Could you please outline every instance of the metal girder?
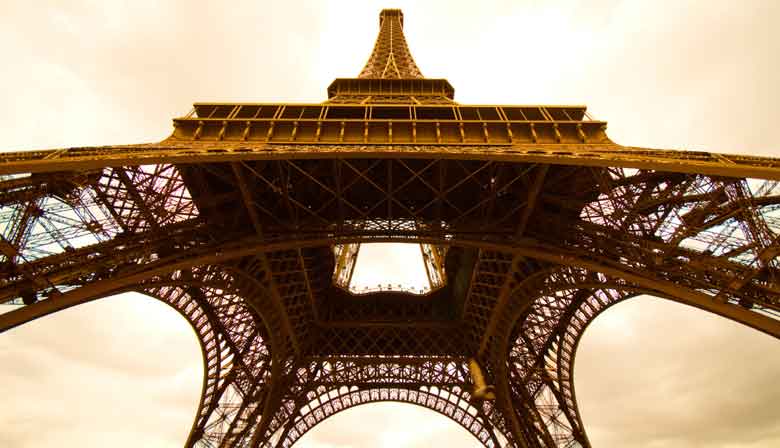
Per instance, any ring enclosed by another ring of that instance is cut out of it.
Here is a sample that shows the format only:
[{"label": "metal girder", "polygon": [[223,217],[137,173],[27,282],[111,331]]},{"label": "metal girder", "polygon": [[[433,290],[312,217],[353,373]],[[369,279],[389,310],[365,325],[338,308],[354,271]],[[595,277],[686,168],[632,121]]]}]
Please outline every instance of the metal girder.
[{"label": "metal girder", "polygon": [[543,185],[549,166],[543,165],[538,168],[529,189],[525,207],[516,231],[516,238],[520,238],[524,233],[529,221],[535,210],[536,204]]},{"label": "metal girder", "polygon": [[444,361],[421,358],[414,360],[371,360],[363,358],[356,362],[344,361],[337,359],[302,362],[296,369],[297,373],[288,386],[289,393],[288,402],[292,404],[291,409],[277,425],[280,433],[273,446],[289,447],[304,434],[326,418],[352,407],[379,401],[396,401],[424,406],[453,419],[488,446],[503,446],[497,442],[503,436],[494,432],[493,424],[502,425],[501,420],[493,421],[497,415],[495,407],[472,404],[468,392],[460,387],[467,379],[465,359]]},{"label": "metal girder", "polygon": [[[573,362],[579,340],[588,324],[608,306],[638,294],[651,294],[709,311],[780,338],[780,159],[638,148],[615,145],[606,135],[605,122],[592,120],[584,106],[459,105],[447,80],[423,79],[407,48],[400,10],[385,10],[380,16],[380,34],[360,78],[334,80],[324,104],[197,103],[191,115],[174,120],[174,133],[163,143],[0,153],[0,195],[0,301],[25,305],[0,316],[0,332],[53,312],[120,292],[139,290],[170,304],[191,323],[201,343],[204,365],[203,394],[186,447],[289,446],[322,420],[354,405],[387,400],[422,405],[456,421],[486,446],[557,447],[589,446],[574,394]],[[374,292],[356,299],[347,291],[358,245],[371,242],[423,243],[432,260],[427,275],[441,279],[439,288],[420,297],[397,300],[405,292]],[[496,401],[474,398],[466,361],[476,357],[496,389]]]},{"label": "metal girder", "polygon": [[461,144],[453,147],[429,145],[383,145],[305,144],[299,145],[268,143],[250,145],[244,142],[198,142],[170,139],[158,144],[111,146],[44,151],[31,151],[0,154],[0,174],[52,172],[98,169],[111,166],[131,166],[137,164],[184,164],[288,159],[335,158],[410,158],[431,157],[461,160],[489,160],[539,164],[626,168],[721,176],[780,180],[780,160],[766,157],[718,154],[704,152],[665,150],[629,147],[613,144],[542,144],[470,146]]},{"label": "metal girder", "polygon": [[365,78],[394,79],[423,78],[410,53],[403,32],[403,15],[400,9],[384,9],[380,15],[380,30],[370,58],[358,77]]},{"label": "metal girder", "polygon": [[[341,239],[332,237],[323,239],[261,240],[253,237],[224,243],[193,245],[185,252],[121,270],[103,280],[96,280],[81,287],[35,304],[41,315],[122,289],[127,285],[158,275],[193,266],[220,263],[255,255],[259,253],[364,241],[395,241],[457,244],[467,247],[479,247],[522,256],[555,264],[568,264],[627,279],[656,292],[740,321],[771,334],[780,334],[774,319],[728,302],[716,301],[710,296],[694,289],[705,283],[739,300],[740,296],[755,300],[754,304],[769,310],[776,309],[778,300],[774,285],[767,285],[770,289],[755,281],[756,294],[772,294],[763,298],[756,295],[743,296],[750,290],[732,291],[728,281],[742,271],[749,271],[754,268],[731,262],[725,262],[717,257],[689,250],[677,251],[669,263],[656,264],[657,258],[647,259],[643,257],[654,254],[653,241],[621,239],[619,235],[596,235],[589,243],[593,247],[571,247],[563,248],[529,239],[511,244],[463,238],[449,240],[426,237],[415,237],[412,233],[400,238],[377,238],[371,234],[367,237],[352,236]],[[113,251],[109,263],[119,260],[132,260],[136,250],[148,241],[142,240],[138,246],[129,245],[118,251],[116,245],[108,245]],[[31,317],[19,319],[13,316],[25,312],[25,308],[0,316],[0,328],[6,329],[26,321]],[[23,279],[2,287],[7,301],[16,291],[21,291],[25,285]],[[84,260],[92,259],[94,251],[98,253],[108,252],[103,243],[79,251]],[[50,281],[69,282],[69,278],[79,278],[79,270],[44,277]],[[635,250],[640,258],[634,260],[635,266],[629,266],[614,259],[630,255],[629,250]],[[698,257],[698,266],[686,268],[688,258]],[[78,267],[80,259],[71,254],[72,266]],[[714,266],[722,266],[718,271],[709,270],[707,259]],[[146,249],[157,251],[155,247],[146,245]]]}]

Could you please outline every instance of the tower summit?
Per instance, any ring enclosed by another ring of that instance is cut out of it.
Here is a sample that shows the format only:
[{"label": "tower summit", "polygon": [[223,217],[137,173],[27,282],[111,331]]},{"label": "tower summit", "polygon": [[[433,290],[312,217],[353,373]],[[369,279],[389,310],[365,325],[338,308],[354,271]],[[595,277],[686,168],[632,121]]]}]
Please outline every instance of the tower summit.
[{"label": "tower summit", "polygon": [[398,9],[385,9],[379,15],[379,32],[372,52],[365,66],[357,78],[336,79],[328,89],[329,103],[353,103],[362,104],[367,102],[397,104],[401,103],[420,104],[444,104],[453,103],[454,90],[447,80],[424,78],[412,56],[403,33],[403,13]]},{"label": "tower summit", "polygon": [[403,31],[403,14],[400,9],[385,9],[380,14],[379,22],[380,30],[373,50],[365,66],[358,77],[362,78],[401,79],[424,78],[416,64],[409,50]]},{"label": "tower summit", "polygon": [[[574,394],[573,361],[583,329],[609,306],[642,293],[662,297],[714,313],[780,338],[780,220],[780,161],[771,158],[627,147],[612,142],[606,135],[606,122],[591,119],[582,105],[467,105],[454,103],[454,91],[446,80],[423,78],[407,47],[401,10],[383,10],[376,45],[359,77],[334,80],[323,103],[196,103],[190,113],[173,121],[173,133],[160,143],[0,153],[0,302],[20,305],[0,316],[0,332],[64,309],[121,292],[137,291],[164,301],[189,321],[200,342],[205,366],[202,394],[186,447],[288,447],[324,419],[351,406],[380,401],[415,403],[453,419],[487,447],[590,447]],[[377,242],[412,243],[420,246],[431,288],[413,293],[386,288],[359,294],[349,288],[359,245]]]}]

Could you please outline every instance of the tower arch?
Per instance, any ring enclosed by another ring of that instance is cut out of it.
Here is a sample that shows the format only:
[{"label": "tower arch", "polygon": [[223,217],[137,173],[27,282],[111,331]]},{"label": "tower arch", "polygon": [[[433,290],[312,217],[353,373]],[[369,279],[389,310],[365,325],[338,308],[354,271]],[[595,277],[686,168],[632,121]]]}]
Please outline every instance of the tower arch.
[{"label": "tower arch", "polygon": [[[319,424],[347,410],[377,403],[402,403],[412,405],[429,410],[447,418],[453,423],[468,431],[474,438],[487,447],[501,447],[500,441],[505,440],[502,434],[495,433],[478,408],[471,405],[464,405],[462,401],[463,395],[456,395],[457,391],[453,390],[453,394],[436,388],[432,391],[390,387],[375,387],[364,389],[353,387],[346,390],[332,390],[325,393],[329,397],[305,414],[293,425],[294,429],[278,442],[277,446],[288,447],[292,446],[310,431],[315,430]],[[457,396],[454,402],[446,395]]]},{"label": "tower arch", "polygon": [[[0,299],[25,303],[24,309],[0,316],[0,331],[46,314],[124,290],[150,287],[170,301],[202,309],[195,326],[216,336],[205,335],[209,380],[188,446],[260,446],[273,444],[273,434],[292,434],[310,392],[336,387],[322,379],[322,372],[334,373],[342,385],[352,385],[355,375],[374,375],[365,387],[384,388],[378,369],[391,367],[405,377],[404,388],[443,387],[434,376],[417,376],[421,359],[441,365],[474,357],[498,388],[497,403],[483,404],[484,420],[507,436],[507,444],[521,446],[589,445],[574,399],[571,368],[578,335],[566,332],[586,325],[597,306],[640,293],[660,295],[728,317],[776,337],[780,336],[780,216],[780,162],[770,158],[626,147],[609,140],[605,122],[589,117],[584,106],[462,105],[454,101],[454,88],[444,79],[423,79],[402,37],[403,17],[397,9],[380,13],[380,31],[375,48],[361,76],[334,80],[325,102],[314,104],[196,103],[191,113],[175,119],[173,133],[160,143],[0,154],[0,196]],[[374,241],[415,242],[461,249],[449,301],[410,305],[401,295],[350,305],[331,288],[331,246]],[[466,390],[473,380],[463,371],[446,386]]]},{"label": "tower arch", "polygon": [[[154,276],[139,284],[129,285],[102,295],[95,295],[69,304],[68,308],[125,292],[137,292],[166,304],[186,320],[194,332],[200,348],[203,366],[201,394],[193,424],[185,446],[202,446],[245,438],[263,418],[263,406],[268,405],[265,397],[271,388],[272,377],[280,374],[280,361],[273,359],[284,355],[285,346],[280,332],[272,333],[264,322],[270,317],[264,317],[246,301],[245,297],[255,297],[266,294],[262,285],[246,273],[231,266],[196,266],[185,270],[176,270],[165,275]],[[246,416],[251,415],[257,422],[252,424]],[[272,320],[273,312],[266,310]]]},{"label": "tower arch", "polygon": [[[301,447],[313,441],[333,438],[335,442],[340,441],[373,446],[389,440],[398,440],[398,445],[419,442],[433,444],[437,441],[446,440],[450,446],[483,446],[482,442],[477,439],[467,430],[447,417],[426,407],[411,403],[392,401],[385,401],[359,405],[333,415],[318,424],[295,442]],[[499,437],[499,446],[504,446],[505,442]],[[338,438],[332,436],[335,432],[339,434]]]},{"label": "tower arch", "polygon": [[508,326],[498,326],[504,333],[489,355],[496,380],[498,400],[515,411],[508,419],[515,437],[532,446],[590,446],[578,408],[574,384],[574,363],[579,344],[588,326],[600,315],[613,306],[626,300],[644,297],[655,297],[706,311],[749,327],[749,323],[734,316],[701,306],[688,300],[685,294],[673,295],[638,285],[634,282],[574,266],[558,265],[537,273],[517,285],[506,309]]}]

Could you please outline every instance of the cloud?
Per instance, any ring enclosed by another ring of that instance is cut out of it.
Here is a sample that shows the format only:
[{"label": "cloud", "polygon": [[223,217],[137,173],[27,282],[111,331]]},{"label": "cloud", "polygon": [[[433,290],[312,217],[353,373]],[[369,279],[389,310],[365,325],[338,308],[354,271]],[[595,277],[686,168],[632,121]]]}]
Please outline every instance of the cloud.
[{"label": "cloud", "polygon": [[4,387],[2,403],[9,411],[0,424],[0,446],[50,446],[55,443],[61,446],[178,446],[186,437],[198,402],[202,378],[200,349],[188,324],[177,313],[160,302],[136,294],[113,297],[70,309],[11,330],[0,338],[0,362]]},{"label": "cloud", "polygon": [[[640,297],[618,305],[598,317],[586,332],[577,355],[575,378],[578,399],[584,422],[595,446],[651,447],[656,446],[683,447],[700,446],[723,447],[750,443],[768,447],[780,438],[780,427],[774,405],[780,397],[780,391],[775,382],[780,367],[780,345],[772,338],[717,316],[703,313],[697,309],[650,297]],[[617,327],[632,329],[621,332]]]}]

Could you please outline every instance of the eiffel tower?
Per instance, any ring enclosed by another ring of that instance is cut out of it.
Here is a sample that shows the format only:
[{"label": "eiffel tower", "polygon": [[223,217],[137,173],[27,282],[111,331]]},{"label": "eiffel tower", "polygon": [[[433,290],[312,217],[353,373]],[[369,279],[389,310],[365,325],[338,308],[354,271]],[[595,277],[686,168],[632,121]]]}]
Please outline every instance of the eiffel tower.
[{"label": "eiffel tower", "polygon": [[[352,406],[381,401],[415,403],[451,418],[488,447],[591,447],[579,414],[573,384],[573,362],[580,337],[593,319],[614,304],[644,294],[665,298],[725,317],[780,338],[780,159],[629,147],[614,144],[606,135],[606,123],[589,117],[584,106],[468,106],[454,102],[454,88],[444,79],[423,78],[405,42],[401,10],[382,10],[378,39],[359,77],[334,80],[325,102],[308,104],[196,103],[189,115],[174,119],[173,135],[159,143],[0,153],[0,303],[23,305],[0,316],[0,332],[57,311],[122,292],[137,291],[164,301],[187,319],[199,338],[204,364],[202,395],[186,447],[288,447],[324,419]],[[361,245],[380,242],[419,244],[429,284],[424,290],[408,291],[389,285],[370,291],[354,290],[351,279]]]}]

